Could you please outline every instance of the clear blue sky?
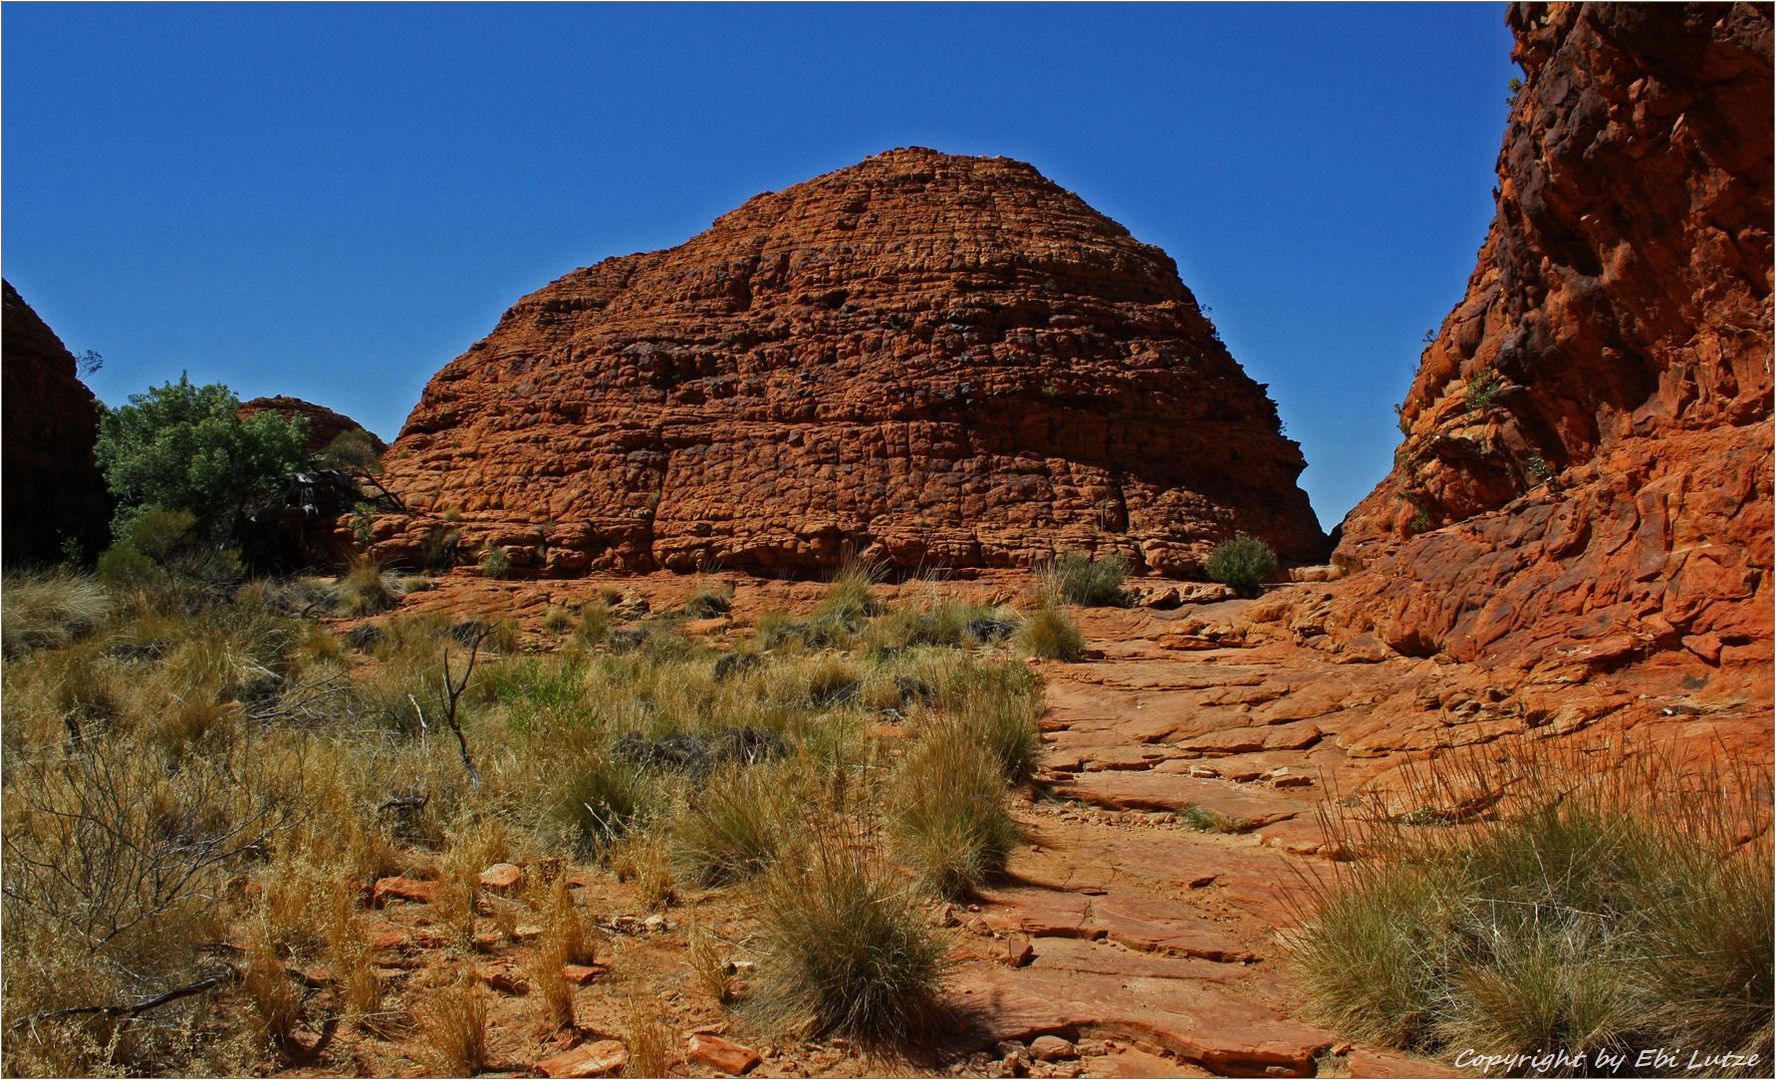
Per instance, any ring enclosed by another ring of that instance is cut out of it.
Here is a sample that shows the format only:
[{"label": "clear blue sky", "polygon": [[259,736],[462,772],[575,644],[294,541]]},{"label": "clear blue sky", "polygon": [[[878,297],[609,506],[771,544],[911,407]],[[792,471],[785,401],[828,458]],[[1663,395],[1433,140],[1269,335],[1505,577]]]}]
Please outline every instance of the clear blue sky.
[{"label": "clear blue sky", "polygon": [[743,200],[903,144],[1021,158],[1174,257],[1239,362],[1271,391],[1310,464],[1303,483],[1329,529],[1386,472],[1397,436],[1392,411],[1412,376],[1423,336],[1460,297],[1492,211],[1493,163],[1506,122],[1510,47],[1501,5],[917,6],[68,6],[12,3],[4,6],[0,260],[5,274],[76,352],[95,348],[106,360],[92,387],[108,403],[179,375],[227,383],[243,397],[290,393],[334,407],[392,438],[432,373],[489,330],[510,302],[569,270],[611,255],[676,245]]}]

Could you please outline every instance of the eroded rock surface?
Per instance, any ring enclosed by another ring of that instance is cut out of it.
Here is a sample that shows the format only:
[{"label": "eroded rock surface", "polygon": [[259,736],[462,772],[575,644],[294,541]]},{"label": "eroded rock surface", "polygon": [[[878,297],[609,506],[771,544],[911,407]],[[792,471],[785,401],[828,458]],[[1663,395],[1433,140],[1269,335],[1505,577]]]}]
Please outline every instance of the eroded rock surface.
[{"label": "eroded rock surface", "polygon": [[851,549],[900,567],[1025,566],[1060,549],[1116,550],[1161,573],[1191,573],[1217,541],[1239,530],[1268,539],[1287,560],[1316,561],[1326,543],[1296,479],[1304,464],[1296,444],[1282,436],[1273,402],[1236,366],[1168,257],[1021,163],[908,148],[749,201],[679,248],[609,260],[571,273],[513,306],[493,333],[433,378],[388,457],[387,484],[421,515],[378,524],[379,553],[410,560],[442,518],[462,533],[465,550],[500,545],[514,566],[568,576],[589,571],[720,568],[795,574],[834,565]]},{"label": "eroded rock surface", "polygon": [[1374,637],[1399,652],[1528,667],[1549,664],[1606,668],[1683,652],[1700,677],[1741,663],[1770,664],[1772,624],[1772,18],[1769,6],[1518,4],[1509,14],[1525,76],[1499,160],[1498,212],[1465,297],[1437,332],[1403,408],[1404,440],[1391,475],[1347,518],[1336,561],[1363,572],[1341,589],[1323,620],[1336,635]]},{"label": "eroded rock surface", "polygon": [[3,362],[3,458],[4,552],[9,564],[61,559],[63,539],[72,538],[92,552],[105,539],[109,505],[106,487],[94,459],[99,413],[96,399],[78,378],[76,360],[64,344],[8,281],[4,283]]}]

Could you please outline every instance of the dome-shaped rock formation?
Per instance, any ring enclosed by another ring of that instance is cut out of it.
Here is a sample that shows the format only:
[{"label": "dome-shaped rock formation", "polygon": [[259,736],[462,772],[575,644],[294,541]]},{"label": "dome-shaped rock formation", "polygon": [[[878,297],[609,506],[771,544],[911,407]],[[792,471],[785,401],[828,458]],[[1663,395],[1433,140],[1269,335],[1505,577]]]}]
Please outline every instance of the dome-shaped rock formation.
[{"label": "dome-shaped rock formation", "polygon": [[504,546],[513,562],[567,575],[595,568],[812,572],[855,552],[902,568],[1025,565],[1064,549],[1117,551],[1158,572],[1192,572],[1217,541],[1240,531],[1266,538],[1289,560],[1324,558],[1324,538],[1296,479],[1304,464],[1297,445],[1282,436],[1274,404],[1234,363],[1168,258],[1020,162],[902,149],[750,201],[676,249],[610,259],[570,274],[518,302],[487,337],[435,376],[386,459],[386,484],[420,514],[378,522],[379,554],[410,559],[446,516],[466,547]]},{"label": "dome-shaped rock formation", "polygon": [[1707,666],[1734,659],[1770,660],[1772,630],[1772,18],[1770,6],[1519,4],[1510,9],[1516,59],[1527,73],[1498,162],[1498,211],[1465,297],[1430,344],[1402,411],[1405,436],[1393,472],[1346,520],[1336,560],[1367,572],[1344,591],[1333,621],[1377,635],[1402,651],[1466,659],[1616,665],[1685,647]]},{"label": "dome-shaped rock formation", "polygon": [[55,561],[63,556],[63,542],[72,538],[90,555],[105,540],[111,502],[94,458],[99,418],[97,401],[78,377],[76,360],[56,334],[23,299],[9,281],[4,283],[1,370],[3,374],[3,472],[0,488],[4,534],[0,541],[7,564]]},{"label": "dome-shaped rock formation", "polygon": [[387,449],[386,443],[346,415],[329,408],[288,395],[253,398],[242,404],[237,413],[243,420],[259,412],[274,411],[288,418],[301,418],[307,423],[304,453],[314,454],[324,450],[341,435],[351,431],[364,431],[371,449],[380,454]]}]

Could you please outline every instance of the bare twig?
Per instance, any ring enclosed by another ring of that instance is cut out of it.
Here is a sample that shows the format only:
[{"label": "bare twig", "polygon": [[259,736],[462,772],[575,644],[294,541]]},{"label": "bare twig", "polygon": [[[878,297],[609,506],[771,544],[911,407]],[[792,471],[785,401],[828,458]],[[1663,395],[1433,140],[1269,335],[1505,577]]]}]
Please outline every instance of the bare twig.
[{"label": "bare twig", "polygon": [[231,966],[209,976],[134,1003],[102,1006],[90,1005],[68,1007],[32,1014],[13,1021],[9,1029],[16,1031],[43,1021],[85,1016],[122,1017],[134,1016],[158,1007],[211,989],[224,984],[239,981],[241,972]]},{"label": "bare twig", "polygon": [[446,698],[446,721],[455,735],[459,748],[461,758],[472,784],[480,785],[481,777],[473,762],[458,716],[459,702],[466,689],[477,659],[480,646],[490,632],[489,628],[483,627],[475,631],[470,641],[470,651],[468,661],[460,680],[453,679],[448,646],[443,656],[443,686]]}]

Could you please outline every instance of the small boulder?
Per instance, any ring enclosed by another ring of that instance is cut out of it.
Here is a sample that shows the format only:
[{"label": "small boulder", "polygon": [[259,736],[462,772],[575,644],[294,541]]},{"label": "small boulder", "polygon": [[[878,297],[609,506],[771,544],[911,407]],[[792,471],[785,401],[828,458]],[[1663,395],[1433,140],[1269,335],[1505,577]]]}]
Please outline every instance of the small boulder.
[{"label": "small boulder", "polygon": [[1030,1050],[1037,1060],[1050,1062],[1075,1059],[1078,1055],[1075,1045],[1064,1039],[1051,1035],[1043,1035],[1033,1040],[1030,1045]]},{"label": "small boulder", "polygon": [[627,1064],[628,1054],[622,1043],[615,1040],[604,1039],[583,1044],[573,1049],[538,1061],[534,1069],[543,1076],[560,1080],[573,1080],[617,1074]]},{"label": "small boulder", "polygon": [[425,881],[401,877],[385,877],[376,882],[372,891],[372,902],[374,907],[381,908],[391,901],[396,900],[414,903],[432,903],[437,899],[442,889],[442,883],[437,881]]},{"label": "small boulder", "polygon": [[713,1034],[700,1033],[690,1036],[688,1054],[690,1060],[706,1065],[718,1071],[732,1075],[742,1075],[759,1064],[761,1059],[759,1054],[750,1048]]},{"label": "small boulder", "polygon": [[522,869],[514,864],[506,863],[496,863],[483,870],[479,876],[481,886],[492,891],[504,893],[514,890],[522,884],[524,877]]}]

